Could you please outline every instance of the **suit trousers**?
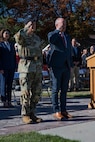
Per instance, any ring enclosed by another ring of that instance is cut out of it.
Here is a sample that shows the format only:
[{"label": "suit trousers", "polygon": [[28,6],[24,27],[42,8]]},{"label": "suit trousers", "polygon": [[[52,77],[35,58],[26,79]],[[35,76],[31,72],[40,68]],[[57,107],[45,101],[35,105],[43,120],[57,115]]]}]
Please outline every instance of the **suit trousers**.
[{"label": "suit trousers", "polygon": [[5,80],[2,74],[0,74],[0,95],[4,97],[5,93],[4,91],[5,85]]},{"label": "suit trousers", "polygon": [[14,69],[6,69],[8,70],[4,70],[4,72],[3,76],[5,81],[4,86],[4,95],[2,96],[1,97],[2,102],[7,102],[5,101],[11,102],[11,99],[12,95],[11,97],[12,88],[12,84],[14,76]]},{"label": "suit trousers", "polygon": [[[53,109],[54,113],[61,111],[62,112],[66,111],[66,98],[68,87],[69,80],[70,76],[70,69],[67,65],[64,69],[52,67],[51,70],[52,85],[52,99]],[[60,99],[58,99],[59,97],[59,90],[60,92]],[[59,102],[58,100],[60,100],[60,104]]]}]

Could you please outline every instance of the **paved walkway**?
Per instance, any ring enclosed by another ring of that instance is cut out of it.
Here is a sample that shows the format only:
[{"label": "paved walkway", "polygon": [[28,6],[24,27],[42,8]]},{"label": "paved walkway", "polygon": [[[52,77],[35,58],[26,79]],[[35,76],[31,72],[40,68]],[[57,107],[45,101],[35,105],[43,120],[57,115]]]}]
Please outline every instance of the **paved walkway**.
[{"label": "paved walkway", "polygon": [[[11,102],[15,104],[15,107],[13,108],[3,108],[2,105],[1,101],[0,103],[0,135],[4,135],[16,133],[21,132],[36,131],[40,133],[46,134],[57,135],[61,136],[65,138],[73,139],[77,140],[81,140],[81,142],[94,142],[95,140],[95,109],[91,109],[91,110],[87,108],[89,101],[90,103],[90,98],[68,98],[67,101],[67,110],[68,110],[70,114],[74,116],[72,119],[63,121],[57,121],[53,118],[52,113],[52,105],[49,97],[43,97],[39,103],[37,107],[37,116],[44,118],[42,123],[34,124],[29,124],[27,125],[23,124],[22,119],[21,121],[20,111],[21,107],[14,101],[15,99],[15,97],[13,97],[13,102]],[[19,103],[19,100],[20,92],[16,92],[16,99]]]}]

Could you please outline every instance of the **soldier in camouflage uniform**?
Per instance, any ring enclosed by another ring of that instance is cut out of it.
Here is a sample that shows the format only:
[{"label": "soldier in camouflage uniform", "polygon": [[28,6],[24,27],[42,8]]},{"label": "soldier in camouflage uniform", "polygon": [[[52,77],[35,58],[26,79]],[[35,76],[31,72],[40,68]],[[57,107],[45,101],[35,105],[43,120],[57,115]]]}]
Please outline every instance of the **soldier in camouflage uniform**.
[{"label": "soldier in camouflage uniform", "polygon": [[41,46],[41,42],[40,38],[33,32],[36,30],[36,23],[30,20],[25,24],[24,28],[20,30],[14,35],[15,39],[18,44],[18,51],[20,58],[19,64],[18,67],[18,71],[20,74],[19,78],[20,82],[21,90],[21,103],[22,107],[21,111],[22,117],[23,122],[27,124],[30,123],[37,122],[41,122],[42,120],[42,119],[35,116],[35,111],[36,105],[38,102],[40,98],[41,91],[42,82],[41,84],[42,76],[42,55]]}]

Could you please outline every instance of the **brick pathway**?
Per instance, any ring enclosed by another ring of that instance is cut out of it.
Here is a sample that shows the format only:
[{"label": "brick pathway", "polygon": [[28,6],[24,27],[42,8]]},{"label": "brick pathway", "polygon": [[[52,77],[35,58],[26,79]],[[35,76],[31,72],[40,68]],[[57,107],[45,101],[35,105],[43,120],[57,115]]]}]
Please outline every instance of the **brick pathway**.
[{"label": "brick pathway", "polygon": [[[22,119],[21,121],[20,109],[21,109],[20,105],[17,105],[13,108],[4,108],[2,107],[2,103],[0,103],[0,135],[4,135],[9,134],[21,132],[36,131],[45,130],[47,129],[70,125],[81,123],[83,123],[89,121],[95,120],[95,109],[91,109],[91,110],[87,108],[89,101],[90,103],[90,98],[68,98],[67,101],[67,109],[70,113],[70,114],[74,116],[72,119],[68,120],[61,121],[57,121],[53,118],[52,113],[52,105],[49,97],[45,97],[41,99],[41,100],[37,106],[37,116],[44,118],[42,123],[34,124],[29,124],[27,125],[23,124]],[[19,100],[19,94],[20,93],[16,92],[16,100]]]}]

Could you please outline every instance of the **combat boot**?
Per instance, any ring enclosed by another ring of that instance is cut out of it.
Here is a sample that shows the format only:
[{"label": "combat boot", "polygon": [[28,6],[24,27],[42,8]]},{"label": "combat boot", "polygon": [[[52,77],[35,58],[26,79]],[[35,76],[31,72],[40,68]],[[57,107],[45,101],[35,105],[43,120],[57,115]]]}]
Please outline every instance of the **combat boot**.
[{"label": "combat boot", "polygon": [[30,116],[23,116],[22,119],[25,124],[29,124],[33,123],[32,118],[31,120]]},{"label": "combat boot", "polygon": [[37,117],[33,114],[35,113],[31,113],[30,118],[34,121],[32,122],[39,123],[43,121],[42,118]]}]

